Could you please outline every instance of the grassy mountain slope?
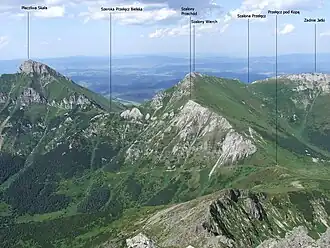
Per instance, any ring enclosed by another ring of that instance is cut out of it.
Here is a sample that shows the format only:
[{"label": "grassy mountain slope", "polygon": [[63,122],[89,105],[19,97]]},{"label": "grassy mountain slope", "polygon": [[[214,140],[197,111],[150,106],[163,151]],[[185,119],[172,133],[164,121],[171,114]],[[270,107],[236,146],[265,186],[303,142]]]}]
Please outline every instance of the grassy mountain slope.
[{"label": "grassy mountain slope", "polygon": [[317,152],[319,156],[329,156],[329,143],[327,139],[328,131],[329,130],[327,116],[323,112],[327,107],[329,103],[328,99],[329,89],[329,76],[322,74],[304,74],[294,77],[295,76],[282,77],[278,80],[277,95],[276,92],[276,79],[271,79],[266,81],[262,81],[251,85],[251,88],[255,90],[257,93],[265,97],[265,104],[275,109],[275,97],[277,96],[278,109],[279,123],[280,126],[292,135],[292,134],[301,142],[307,144],[312,151],[308,153],[312,153]]},{"label": "grassy mountain slope", "polygon": [[[113,158],[129,139],[122,140],[125,123],[120,120],[116,111],[125,108],[117,103],[112,103],[111,113],[107,100],[73,83],[46,66],[32,61],[23,64],[25,70],[13,75],[2,75],[0,80],[1,90],[1,172],[0,176],[1,190],[1,210],[2,240],[5,247],[13,247],[25,234],[20,231],[25,226],[13,224],[35,220],[50,219],[65,215],[70,215],[87,212],[91,209],[97,210],[110,200],[109,190],[98,186],[98,182],[92,178],[94,172],[103,167],[114,170],[118,167]],[[83,199],[84,195],[95,189],[100,196],[100,202],[95,205]],[[82,181],[82,187],[76,191],[67,192],[66,184],[75,180]],[[115,200],[108,205],[117,205]],[[13,232],[8,237],[11,227]],[[17,229],[21,234],[14,234]]]},{"label": "grassy mountain slope", "polygon": [[[196,199],[206,206],[202,196],[227,188],[239,188],[279,195],[284,199],[288,199],[287,192],[322,190],[320,194],[327,196],[329,170],[327,166],[328,155],[326,149],[301,136],[294,135],[302,130],[301,126],[291,124],[285,117],[280,120],[278,156],[278,164],[275,159],[275,109],[272,83],[257,83],[248,86],[238,81],[205,76],[195,73],[187,76],[177,85],[156,95],[154,99],[139,106],[127,108],[113,101],[109,113],[109,103],[103,98],[77,85],[46,66],[29,60],[21,66],[21,72],[13,75],[3,75],[0,80],[1,94],[0,130],[1,136],[1,193],[0,197],[1,221],[0,238],[5,247],[92,247],[110,239],[117,247],[124,247],[125,239],[142,227],[138,223],[136,227],[130,225],[169,205]],[[291,102],[286,97],[288,89],[281,99],[281,111],[287,111],[287,115],[295,113]],[[159,227],[159,232],[149,233],[156,238],[163,235]],[[310,113],[323,117],[320,113],[311,111]],[[306,157],[306,150],[312,155]],[[322,123],[321,118],[314,123]],[[165,244],[170,236],[165,236]],[[273,204],[269,208],[278,208]]]}]

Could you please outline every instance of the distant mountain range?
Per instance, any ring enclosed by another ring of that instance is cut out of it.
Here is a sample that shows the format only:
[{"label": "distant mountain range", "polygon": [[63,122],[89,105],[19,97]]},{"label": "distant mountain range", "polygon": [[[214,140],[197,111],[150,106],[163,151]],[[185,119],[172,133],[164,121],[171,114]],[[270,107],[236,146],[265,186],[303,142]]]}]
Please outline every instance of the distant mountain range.
[{"label": "distant mountain range", "polygon": [[[189,58],[181,55],[162,56],[144,55],[126,56],[113,58],[112,79],[112,96],[124,101],[133,102],[141,102],[151,99],[154,94],[160,90],[168,88],[174,85],[189,72],[190,68],[189,62]],[[105,96],[109,96],[109,61],[108,57],[93,57],[78,56],[72,57],[41,59],[40,61],[51,66],[63,74],[69,77],[79,84]],[[227,78],[238,79],[243,82],[248,83],[247,66],[247,58],[234,58],[221,56],[203,55],[197,55],[196,66],[196,71],[210,75]],[[278,70],[279,74],[286,74],[310,72],[314,72],[314,54],[292,54],[278,56]],[[267,78],[275,75],[275,57],[252,57],[250,61],[250,82]],[[7,73],[14,73],[22,61],[18,60],[10,60],[8,61],[0,61],[0,74]],[[317,67],[318,71],[325,73],[330,72],[327,66],[330,62],[330,54],[320,54],[316,57],[318,62]]]}]

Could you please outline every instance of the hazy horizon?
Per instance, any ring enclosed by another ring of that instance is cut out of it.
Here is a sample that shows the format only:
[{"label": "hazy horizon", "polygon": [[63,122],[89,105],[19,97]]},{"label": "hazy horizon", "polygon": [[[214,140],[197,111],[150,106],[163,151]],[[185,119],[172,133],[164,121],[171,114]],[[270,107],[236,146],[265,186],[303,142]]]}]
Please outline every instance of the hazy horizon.
[{"label": "hazy horizon", "polygon": [[[185,58],[189,59],[191,55],[182,53],[149,53],[151,54],[145,53],[139,54],[125,54],[115,55],[111,57],[115,59],[118,58],[123,58],[154,57],[161,57],[166,58],[166,57],[170,58],[174,57],[181,58]],[[30,60],[40,60],[57,59],[80,58],[104,58],[108,59],[110,55],[99,55],[95,56],[91,55],[81,55],[76,55],[63,56],[51,57],[30,57]],[[247,59],[247,56],[233,56],[222,54],[218,54],[200,53],[196,55],[196,59],[199,57],[204,59],[211,58],[223,58],[242,59]],[[289,56],[313,56],[314,59],[314,53],[283,53],[281,54],[277,53],[278,57]],[[20,57],[15,58],[5,59],[0,59],[0,61],[5,61],[28,60],[28,58]],[[257,58],[274,58],[277,56],[275,55],[264,56],[260,55],[261,56],[250,56],[250,59]],[[330,56],[330,54],[330,52],[320,52],[316,54],[319,56]]]}]

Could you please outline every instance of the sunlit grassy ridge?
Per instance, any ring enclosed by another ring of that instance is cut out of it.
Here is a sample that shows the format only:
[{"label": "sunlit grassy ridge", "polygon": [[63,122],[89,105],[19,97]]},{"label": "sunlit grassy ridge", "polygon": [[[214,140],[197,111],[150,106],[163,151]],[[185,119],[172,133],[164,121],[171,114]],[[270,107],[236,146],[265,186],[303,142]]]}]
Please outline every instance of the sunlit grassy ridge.
[{"label": "sunlit grassy ridge", "polygon": [[[278,98],[280,116],[276,116],[274,82],[246,85],[238,81],[206,76],[194,78],[192,87],[191,100],[215,114],[226,118],[236,131],[252,139],[258,149],[256,153],[231,165],[219,166],[210,178],[209,173],[214,164],[206,162],[217,157],[202,160],[191,155],[179,161],[170,155],[159,158],[154,154],[171,154],[165,150],[177,145],[177,130],[167,132],[159,142],[160,138],[173,119],[163,116],[177,115],[190,99],[190,94],[180,94],[172,101],[180,86],[168,89],[161,100],[163,106],[155,112],[151,101],[138,106],[144,118],[134,121],[121,118],[120,113],[126,108],[115,102],[109,115],[109,101],[61,77],[55,77],[45,87],[41,87],[44,78],[15,75],[2,75],[0,82],[2,97],[0,119],[2,124],[10,116],[9,121],[2,130],[5,137],[1,151],[1,196],[0,200],[1,220],[0,238],[5,247],[92,247],[108,240],[121,244],[141,227],[139,221],[170,205],[187,201],[228,188],[248,189],[257,192],[264,192],[287,202],[290,209],[295,205],[299,213],[310,219],[305,197],[317,193],[328,196],[330,175],[328,165],[327,115],[321,109],[327,102],[327,98],[318,96],[309,106],[307,112],[300,109],[299,104],[309,92],[293,93],[290,85],[284,84],[279,87]],[[19,99],[26,88],[33,88],[45,101],[35,101],[23,107]],[[85,105],[65,109],[63,103],[73,96],[78,97],[83,95],[90,101]],[[134,146],[149,154],[139,154],[138,160],[127,161],[129,149]],[[278,117],[278,144],[275,143],[276,119]],[[300,121],[292,121],[293,115],[297,115]],[[278,161],[275,156],[276,144],[278,148]],[[276,207],[270,200],[269,206]]]}]

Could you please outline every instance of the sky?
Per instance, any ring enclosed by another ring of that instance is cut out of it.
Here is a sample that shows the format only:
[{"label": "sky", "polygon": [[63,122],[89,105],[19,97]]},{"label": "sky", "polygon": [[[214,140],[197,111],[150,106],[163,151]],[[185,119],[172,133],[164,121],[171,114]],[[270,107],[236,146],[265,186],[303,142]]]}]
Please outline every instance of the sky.
[{"label": "sky", "polygon": [[109,12],[102,12],[100,7],[143,7],[143,12],[112,13],[112,52],[114,56],[140,54],[168,55],[177,53],[189,55],[190,47],[189,30],[189,16],[181,16],[181,7],[187,7],[194,8],[198,12],[198,16],[192,16],[192,20],[217,20],[218,24],[195,24],[196,34],[196,53],[241,57],[247,56],[248,36],[248,19],[237,18],[237,14],[267,14],[268,10],[299,10],[301,15],[278,15],[276,27],[275,15],[268,15],[263,19],[250,19],[250,56],[273,56],[275,52],[275,38],[277,33],[278,47],[278,54],[305,53],[313,53],[315,45],[314,23],[305,23],[303,18],[325,18],[326,22],[317,24],[316,33],[317,53],[330,52],[330,1],[326,0],[202,0],[143,0],[137,1],[118,0],[0,0],[0,59],[21,59],[27,57],[27,10],[21,10],[21,6],[47,6],[48,10],[38,11],[30,11],[30,58],[41,58],[75,56],[81,55],[88,56],[109,56]]}]

